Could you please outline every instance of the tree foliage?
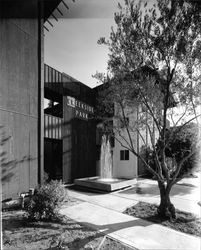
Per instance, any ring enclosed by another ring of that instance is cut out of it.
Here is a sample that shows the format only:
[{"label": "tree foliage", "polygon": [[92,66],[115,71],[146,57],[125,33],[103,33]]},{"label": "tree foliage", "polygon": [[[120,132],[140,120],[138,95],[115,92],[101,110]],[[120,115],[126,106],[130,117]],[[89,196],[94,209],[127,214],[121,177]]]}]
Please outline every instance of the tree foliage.
[{"label": "tree foliage", "polygon": [[[104,82],[105,89],[103,90],[100,98],[101,102],[100,106],[102,118],[107,122],[106,116],[114,111],[114,118],[112,128],[106,127],[113,132],[115,138],[121,145],[129,150],[143,161],[148,170],[156,177],[161,193],[161,204],[159,208],[163,214],[167,205],[174,215],[173,206],[169,200],[169,193],[172,187],[177,180],[180,171],[184,163],[194,152],[185,155],[177,162],[175,170],[170,173],[167,164],[166,157],[166,153],[168,145],[168,139],[166,132],[170,124],[175,127],[181,126],[177,131],[190,122],[199,118],[197,111],[198,104],[199,106],[201,61],[201,15],[199,2],[187,0],[162,0],[148,1],[146,4],[141,1],[125,0],[125,6],[119,5],[119,10],[114,16],[116,27],[111,29],[110,39],[100,38],[98,43],[107,45],[109,49],[108,74],[107,77],[99,73],[95,76],[100,80]],[[141,156],[132,137],[137,133],[140,141],[146,146],[149,141],[151,147],[154,152],[156,169],[154,170]],[[160,147],[156,147],[156,130],[160,141]],[[131,119],[128,123],[128,117],[135,113],[138,119]],[[142,132],[146,130],[146,136]],[[169,137],[172,137],[173,130]]]}]

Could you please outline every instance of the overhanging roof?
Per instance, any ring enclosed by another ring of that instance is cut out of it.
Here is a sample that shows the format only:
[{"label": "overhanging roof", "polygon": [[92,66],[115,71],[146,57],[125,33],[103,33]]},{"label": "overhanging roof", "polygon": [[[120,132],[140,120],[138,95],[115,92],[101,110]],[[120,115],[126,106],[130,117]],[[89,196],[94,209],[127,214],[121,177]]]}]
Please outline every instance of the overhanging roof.
[{"label": "overhanging roof", "polygon": [[60,0],[0,0],[0,18],[38,18],[39,12],[39,5],[41,5],[41,10],[42,10],[41,14],[41,18],[44,18],[44,21],[48,20],[47,19],[58,5],[62,1]]}]

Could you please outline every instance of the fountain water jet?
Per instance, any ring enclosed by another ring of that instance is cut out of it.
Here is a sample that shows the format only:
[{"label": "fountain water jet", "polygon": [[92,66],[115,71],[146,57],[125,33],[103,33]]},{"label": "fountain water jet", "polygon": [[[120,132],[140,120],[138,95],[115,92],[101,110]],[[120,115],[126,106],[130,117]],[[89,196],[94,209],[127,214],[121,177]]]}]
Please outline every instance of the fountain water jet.
[{"label": "fountain water jet", "polygon": [[121,179],[113,178],[112,168],[113,168],[112,152],[111,147],[110,141],[107,135],[103,135],[102,138],[101,146],[100,161],[100,165],[98,171],[99,176],[93,177],[84,178],[80,179],[76,179],[74,182],[76,185],[81,186],[88,187],[88,188],[100,190],[109,192],[124,188],[130,186],[134,184],[136,184],[136,179],[130,179],[132,180],[125,179]]},{"label": "fountain water jet", "polygon": [[103,135],[102,138],[101,149],[100,158],[100,162],[99,173],[100,179],[112,179],[112,160],[111,147],[109,139],[107,139],[106,135]]}]

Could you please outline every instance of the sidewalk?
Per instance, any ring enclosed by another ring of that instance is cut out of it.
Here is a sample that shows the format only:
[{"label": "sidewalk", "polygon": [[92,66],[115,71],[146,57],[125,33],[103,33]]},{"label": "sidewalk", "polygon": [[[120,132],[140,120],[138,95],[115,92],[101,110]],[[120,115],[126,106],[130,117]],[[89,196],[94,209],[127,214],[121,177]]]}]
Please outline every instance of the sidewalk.
[{"label": "sidewalk", "polygon": [[[193,213],[200,217],[201,215],[201,209],[198,203],[200,201],[201,193],[200,183],[198,178],[186,178],[181,183],[173,185],[170,195],[171,200],[177,209],[188,212]],[[159,203],[160,197],[158,186],[156,181],[154,180],[139,178],[138,181],[137,185],[140,191],[139,193],[135,193],[135,187],[115,193],[116,196],[118,196],[133,200],[135,200],[158,204]],[[196,182],[194,181],[194,186],[184,185],[184,183],[185,183],[193,182],[194,179],[196,179]]]},{"label": "sidewalk", "polygon": [[[194,176],[185,177],[175,184],[176,185],[181,185],[189,187],[200,188],[201,186],[201,172],[196,172],[192,175]],[[148,183],[156,183],[156,181],[151,179],[139,178],[138,181],[142,181]]]},{"label": "sidewalk", "polygon": [[[81,192],[70,190],[68,191],[70,196],[73,196],[84,201],[115,210],[116,211],[123,212],[127,208],[134,205],[140,201],[142,201],[150,203],[159,204],[160,198],[158,186],[156,181],[145,179],[139,179],[137,185],[140,192],[136,192],[136,186],[120,191],[115,192],[108,194],[101,194],[85,192]],[[171,192],[171,200],[177,209],[196,214],[199,218],[201,215],[201,207],[197,204],[200,200],[201,191],[199,187],[195,188],[187,186],[179,185],[174,185]]]},{"label": "sidewalk", "polygon": [[185,185],[187,186],[196,187],[200,188],[201,182],[201,172],[198,172],[194,173],[194,178],[193,176],[191,177],[184,178],[177,183],[179,185]]},{"label": "sidewalk", "polygon": [[[106,194],[107,195],[103,195],[95,196],[91,195],[90,202],[83,202],[79,204],[69,207],[63,207],[60,212],[65,215],[72,219],[89,227],[93,228],[102,232],[120,241],[140,250],[200,250],[201,245],[200,242],[200,238],[187,235],[147,221],[123,214],[120,212],[114,210],[115,206],[119,211],[119,204],[123,209],[123,206],[127,206],[128,204],[121,205],[125,200],[124,198],[114,196]],[[86,195],[78,193],[77,194],[77,198],[82,198]],[[109,208],[104,207],[108,200],[110,200]],[[70,190],[69,194],[76,196],[76,191],[71,192]],[[96,202],[101,203],[101,199],[106,201],[101,204],[93,204]]]}]

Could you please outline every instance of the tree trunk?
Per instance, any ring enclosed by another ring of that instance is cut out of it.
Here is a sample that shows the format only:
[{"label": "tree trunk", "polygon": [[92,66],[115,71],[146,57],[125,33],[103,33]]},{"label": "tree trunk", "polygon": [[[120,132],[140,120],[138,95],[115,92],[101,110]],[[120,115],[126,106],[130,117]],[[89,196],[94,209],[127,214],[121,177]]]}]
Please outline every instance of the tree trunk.
[{"label": "tree trunk", "polygon": [[167,190],[167,188],[164,183],[158,182],[158,184],[160,192],[160,204],[158,208],[158,212],[159,216],[165,219],[174,219],[176,218],[176,214],[174,205],[171,203],[170,198],[170,194],[169,196],[170,190]]}]

